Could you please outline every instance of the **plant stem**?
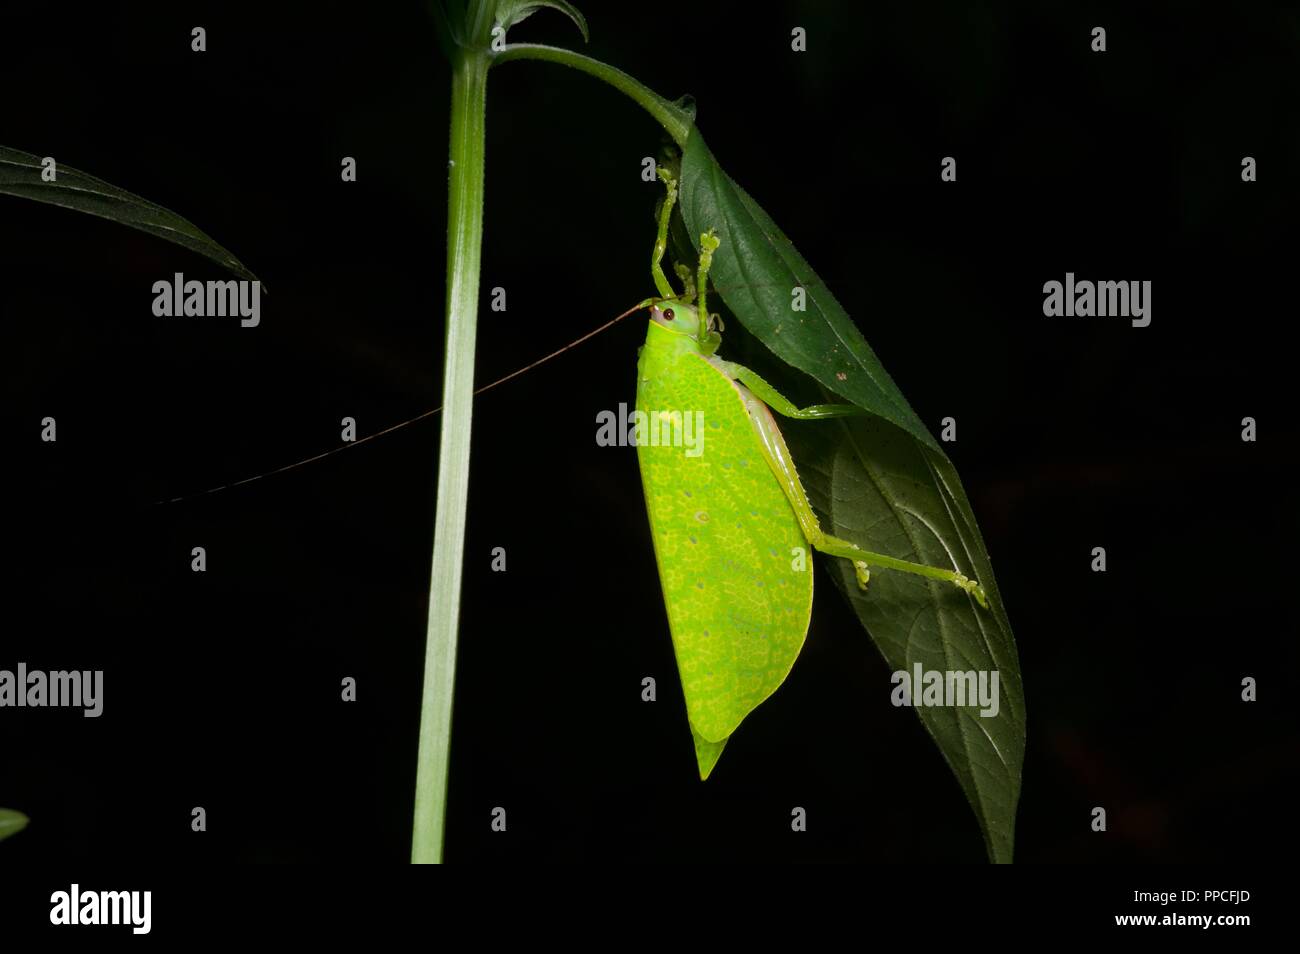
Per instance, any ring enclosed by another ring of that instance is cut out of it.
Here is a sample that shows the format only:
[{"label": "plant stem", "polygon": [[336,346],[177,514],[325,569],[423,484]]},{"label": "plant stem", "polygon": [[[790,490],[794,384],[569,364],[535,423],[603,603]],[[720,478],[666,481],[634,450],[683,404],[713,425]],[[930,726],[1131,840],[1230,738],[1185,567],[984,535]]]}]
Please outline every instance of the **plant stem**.
[{"label": "plant stem", "polygon": [[453,60],[450,143],[445,364],[436,507],[412,845],[412,863],[442,863],[452,711],[468,489],[477,306],[483,223],[487,56],[481,51],[461,48]]},{"label": "plant stem", "polygon": [[628,74],[600,61],[567,49],[535,44],[508,44],[504,51],[495,55],[493,63],[502,63],[520,59],[532,59],[559,63],[593,75],[620,90],[648,111],[674,139],[678,146],[684,149],[693,124],[693,118],[690,113],[656,93]]},{"label": "plant stem", "polygon": [[648,111],[684,149],[692,127],[692,115],[620,70],[567,49],[519,43],[492,57],[485,51],[488,20],[480,18],[468,32],[483,41],[477,46],[447,44],[452,56],[452,83],[447,258],[446,345],[438,482],[420,729],[412,845],[412,863],[442,863],[456,654],[468,490],[477,304],[483,223],[486,80],[489,64],[517,59],[535,59],[561,63],[588,73],[619,89]]}]

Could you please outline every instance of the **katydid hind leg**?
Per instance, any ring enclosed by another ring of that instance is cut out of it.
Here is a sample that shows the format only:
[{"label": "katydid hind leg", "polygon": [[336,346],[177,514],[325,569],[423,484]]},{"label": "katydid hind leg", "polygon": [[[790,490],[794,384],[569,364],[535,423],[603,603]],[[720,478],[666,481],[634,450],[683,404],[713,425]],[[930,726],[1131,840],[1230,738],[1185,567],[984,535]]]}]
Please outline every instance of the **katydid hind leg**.
[{"label": "katydid hind leg", "polygon": [[822,404],[799,408],[756,372],[738,363],[716,359],[714,363],[721,371],[742,384],[773,411],[787,418],[803,420],[819,420],[867,414],[865,410],[850,404]]},{"label": "katydid hind leg", "polygon": [[892,569],[950,583],[969,594],[984,608],[988,608],[987,598],[981,586],[958,571],[920,564],[865,550],[855,544],[824,532],[802,486],[792,457],[767,405],[743,386],[737,385],[750,411],[750,418],[761,440],[764,455],[793,510],[809,545],[822,552],[849,560],[853,563],[858,582],[864,590],[867,586],[870,566]]}]

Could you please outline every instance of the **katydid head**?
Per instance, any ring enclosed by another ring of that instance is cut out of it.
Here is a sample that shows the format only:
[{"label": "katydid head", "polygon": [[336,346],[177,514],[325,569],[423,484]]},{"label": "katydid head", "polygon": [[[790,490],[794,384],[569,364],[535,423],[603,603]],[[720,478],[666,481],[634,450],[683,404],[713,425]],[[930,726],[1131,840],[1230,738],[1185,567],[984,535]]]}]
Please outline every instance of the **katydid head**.
[{"label": "katydid head", "polygon": [[669,299],[656,302],[650,306],[650,318],[673,333],[697,337],[699,326],[697,312],[693,306],[682,301]]},{"label": "katydid head", "polygon": [[698,311],[694,306],[679,299],[670,299],[656,302],[650,306],[650,319],[673,334],[683,335],[696,343],[703,354],[709,355],[716,351],[721,341],[720,329],[721,322],[717,315],[710,314],[704,336],[701,342],[701,329]]}]

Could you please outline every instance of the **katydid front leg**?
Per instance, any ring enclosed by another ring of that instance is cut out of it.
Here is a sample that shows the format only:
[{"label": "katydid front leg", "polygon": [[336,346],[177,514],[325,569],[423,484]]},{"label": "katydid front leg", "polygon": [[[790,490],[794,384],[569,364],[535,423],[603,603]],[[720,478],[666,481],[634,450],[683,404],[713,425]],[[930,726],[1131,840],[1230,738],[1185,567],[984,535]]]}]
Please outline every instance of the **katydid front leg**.
[{"label": "katydid front leg", "polygon": [[[666,193],[660,211],[656,239],[653,249],[651,267],[653,280],[662,299],[675,299],[683,297],[676,294],[662,268],[662,262],[667,246],[667,239],[671,214],[677,198],[677,185],[675,180],[666,168],[658,167],[657,174],[666,187]],[[682,279],[685,286],[689,295],[689,283]]]},{"label": "katydid front leg", "polygon": [[703,354],[707,356],[714,354],[721,343],[721,335],[712,328],[707,306],[707,276],[711,267],[713,254],[721,244],[713,228],[700,235],[700,250],[696,278],[696,302],[699,324],[699,328],[696,339],[699,343]]},{"label": "katydid front leg", "polygon": [[753,371],[740,365],[714,358],[712,363],[736,381],[755,428],[762,440],[765,456],[793,510],[809,545],[822,552],[850,560],[854,565],[859,585],[865,589],[869,579],[869,566],[880,566],[950,583],[974,597],[981,607],[988,608],[986,595],[980,585],[959,572],[906,561],[864,550],[852,542],[828,535],[822,530],[799,479],[796,467],[772,414],[772,409],[791,419],[820,420],[866,413],[855,406],[838,404],[816,405],[800,409]]}]

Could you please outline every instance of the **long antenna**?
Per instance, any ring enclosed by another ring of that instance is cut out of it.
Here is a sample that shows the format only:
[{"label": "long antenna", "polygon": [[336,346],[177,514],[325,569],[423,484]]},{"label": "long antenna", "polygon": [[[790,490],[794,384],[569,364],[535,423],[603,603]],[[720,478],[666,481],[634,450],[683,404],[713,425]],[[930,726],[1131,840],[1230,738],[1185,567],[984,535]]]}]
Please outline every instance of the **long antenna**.
[{"label": "long antenna", "polygon": [[[204,490],[168,499],[155,500],[154,504],[171,504],[197,498],[248,484],[264,478],[290,471],[367,443],[430,417],[439,412],[443,408],[439,406],[359,439],[307,458],[246,478]],[[640,302],[599,327],[553,352],[527,365],[474,391],[475,396],[485,393],[553,359],[603,332],[628,316],[652,304],[654,300]]]}]

